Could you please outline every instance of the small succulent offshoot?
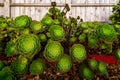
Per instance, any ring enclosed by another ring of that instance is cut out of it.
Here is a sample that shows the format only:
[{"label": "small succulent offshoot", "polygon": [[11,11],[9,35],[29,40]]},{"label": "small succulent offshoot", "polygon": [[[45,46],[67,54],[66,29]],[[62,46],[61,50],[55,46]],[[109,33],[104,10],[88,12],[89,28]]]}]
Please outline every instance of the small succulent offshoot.
[{"label": "small succulent offshoot", "polygon": [[120,49],[117,49],[114,54],[116,59],[119,60],[120,60]]},{"label": "small succulent offshoot", "polygon": [[38,33],[43,31],[43,24],[37,21],[32,21],[30,25],[31,31],[35,33]]},{"label": "small succulent offshoot", "polygon": [[7,43],[5,50],[5,55],[8,56],[13,56],[15,53],[15,44],[12,40],[8,42]]},{"label": "small succulent offshoot", "polygon": [[98,64],[98,71],[99,71],[101,75],[104,75],[107,79],[108,77],[108,73],[106,64],[103,62],[99,61]]},{"label": "small succulent offshoot", "polygon": [[50,26],[52,25],[53,21],[54,20],[50,17],[49,16],[45,16],[41,21],[42,24],[49,27]]},{"label": "small succulent offshoot", "polygon": [[70,70],[72,66],[72,62],[70,56],[66,55],[64,55],[56,62],[56,66],[59,72],[66,72],[70,71]]},{"label": "small succulent offshoot", "polygon": [[98,70],[98,61],[93,59],[89,59],[88,62],[89,67],[93,70]]},{"label": "small succulent offshoot", "polygon": [[81,62],[86,59],[87,55],[85,47],[81,44],[74,44],[70,49],[70,54],[73,60],[79,62]]},{"label": "small succulent offshoot", "polygon": [[27,58],[22,56],[20,56],[11,64],[11,68],[17,77],[20,77],[26,75],[28,71],[28,62],[29,62]]},{"label": "small succulent offshoot", "polygon": [[52,25],[49,30],[51,37],[52,38],[55,40],[62,41],[65,39],[65,32],[63,28],[61,26],[57,25]]},{"label": "small succulent offshoot", "polygon": [[94,78],[94,74],[92,70],[88,67],[86,66],[88,65],[83,64],[79,66],[79,72],[81,77],[84,78],[88,79],[89,80],[93,80]]},{"label": "small succulent offshoot", "polygon": [[30,70],[31,74],[35,75],[42,74],[45,69],[45,62],[41,59],[37,59],[33,61],[32,62],[30,65]]}]

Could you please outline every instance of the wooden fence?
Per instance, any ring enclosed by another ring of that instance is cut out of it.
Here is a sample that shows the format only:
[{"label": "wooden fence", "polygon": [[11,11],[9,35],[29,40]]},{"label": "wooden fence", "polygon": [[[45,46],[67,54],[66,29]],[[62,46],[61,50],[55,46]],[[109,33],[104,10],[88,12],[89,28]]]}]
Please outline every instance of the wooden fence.
[{"label": "wooden fence", "polygon": [[50,7],[50,3],[53,1],[56,1],[58,5],[58,8],[63,9],[65,3],[68,3],[71,9],[67,15],[67,16],[71,16],[75,17],[79,16],[85,21],[102,21],[107,22],[109,21],[108,18],[111,14],[112,12],[112,5],[116,4],[119,0],[0,0],[0,15],[9,16],[14,18],[15,17],[19,15],[22,15],[23,14],[31,16],[32,18],[36,20],[40,20],[43,17]]}]

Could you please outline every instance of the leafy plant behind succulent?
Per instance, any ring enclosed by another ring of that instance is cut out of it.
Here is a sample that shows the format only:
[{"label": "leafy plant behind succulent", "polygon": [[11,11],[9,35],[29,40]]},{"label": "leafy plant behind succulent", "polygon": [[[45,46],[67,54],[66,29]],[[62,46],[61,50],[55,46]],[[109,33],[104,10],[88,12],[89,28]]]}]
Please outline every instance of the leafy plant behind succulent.
[{"label": "leafy plant behind succulent", "polygon": [[120,24],[120,6],[119,8],[120,4],[120,0],[119,1],[116,5],[113,5],[112,12],[113,13],[109,18],[112,22],[112,23],[116,24]]},{"label": "leafy plant behind succulent", "polygon": [[114,49],[116,50],[113,52],[115,56],[116,59],[119,59],[119,48],[120,34],[120,0],[119,0],[117,4],[113,5],[112,9],[112,13],[109,17],[109,18],[111,21],[113,26],[116,31],[118,37],[118,41],[116,41],[114,45],[116,45]]}]

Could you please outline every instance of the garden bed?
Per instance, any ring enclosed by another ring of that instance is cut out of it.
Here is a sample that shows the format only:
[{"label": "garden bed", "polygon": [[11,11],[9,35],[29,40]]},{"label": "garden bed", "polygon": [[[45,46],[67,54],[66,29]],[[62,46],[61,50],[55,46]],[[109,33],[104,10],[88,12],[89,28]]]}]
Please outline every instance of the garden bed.
[{"label": "garden bed", "polygon": [[[65,73],[59,73],[54,66],[55,66],[54,63],[49,63],[49,61],[47,64],[47,68],[43,73],[42,75],[36,75],[34,76],[30,74],[28,74],[25,76],[19,79],[22,80],[81,80],[84,78],[81,78],[79,73],[78,71],[79,65],[82,63],[73,63],[73,67],[72,68],[69,72]],[[119,80],[120,76],[120,61],[115,59],[114,56],[106,55],[89,55],[88,58],[97,60],[105,62],[107,65],[107,69],[109,74],[109,78],[106,80]],[[9,63],[11,63],[15,58],[16,57],[8,58],[4,56],[0,56],[0,60],[4,61],[5,63],[5,64],[9,65]],[[97,80],[104,80],[107,78],[103,78],[105,77],[98,75],[100,74],[96,74],[94,79]]]},{"label": "garden bed", "polygon": [[[34,76],[28,75],[20,79],[21,80],[82,80],[84,79],[80,77],[77,69],[78,68],[78,64],[74,64],[74,65],[70,72],[66,73],[58,73],[55,71],[53,65],[52,68],[49,64],[49,68],[47,68],[45,72],[40,76],[38,75]],[[109,74],[109,78],[105,80],[119,80],[120,76],[120,63],[119,65],[115,64],[111,64],[107,65],[107,66]],[[95,75],[95,76],[94,80],[104,80],[106,79],[102,76]]]}]

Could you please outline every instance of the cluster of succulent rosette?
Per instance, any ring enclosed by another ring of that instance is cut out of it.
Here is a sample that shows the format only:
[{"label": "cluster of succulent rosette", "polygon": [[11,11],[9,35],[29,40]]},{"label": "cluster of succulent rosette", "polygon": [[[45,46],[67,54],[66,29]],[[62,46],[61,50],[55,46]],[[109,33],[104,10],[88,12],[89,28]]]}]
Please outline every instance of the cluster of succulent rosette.
[{"label": "cluster of succulent rosette", "polygon": [[[43,74],[45,70],[47,67],[46,65],[50,62],[54,63],[57,72],[63,73],[68,72],[70,71],[74,63],[78,63],[79,66],[78,71],[79,72],[81,77],[91,80],[95,79],[94,78],[94,74],[97,73],[108,78],[108,74],[106,65],[104,62],[93,60],[95,59],[89,59],[87,58],[90,53],[91,50],[101,52],[101,54],[106,54],[115,55],[117,59],[120,59],[120,51],[119,46],[115,48],[112,47],[115,45],[119,45],[120,38],[119,39],[120,33],[120,24],[115,23],[115,24],[102,23],[97,21],[91,22],[83,22],[83,20],[78,16],[77,18],[71,17],[66,17],[66,14],[70,9],[68,4],[66,4],[62,12],[61,10],[56,7],[56,3],[52,1],[51,6],[49,10],[45,15],[40,21],[32,20],[32,18],[26,15],[21,15],[16,17],[15,19],[8,17],[1,16],[0,19],[0,55],[9,58],[16,58],[8,64],[3,60],[0,61],[0,80],[17,80],[21,77],[25,76],[26,74],[39,75]],[[109,18],[113,20],[113,16]]]}]

